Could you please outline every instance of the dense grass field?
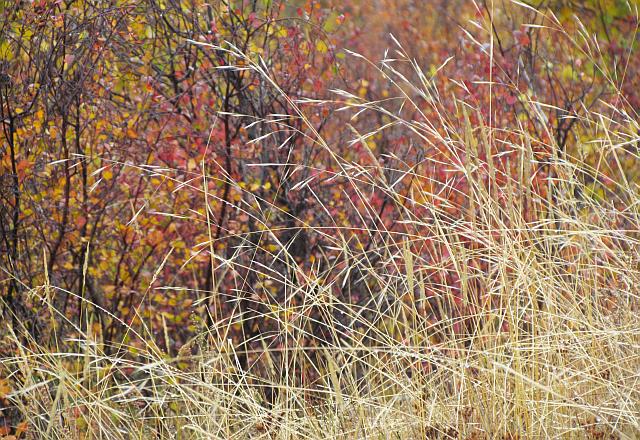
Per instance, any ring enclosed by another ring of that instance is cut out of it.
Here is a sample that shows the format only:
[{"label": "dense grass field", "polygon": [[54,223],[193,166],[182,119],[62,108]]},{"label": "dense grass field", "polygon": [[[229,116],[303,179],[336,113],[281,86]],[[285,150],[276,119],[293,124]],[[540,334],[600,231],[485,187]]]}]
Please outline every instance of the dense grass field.
[{"label": "dense grass field", "polygon": [[2,181],[2,237],[0,269],[0,439],[640,439],[640,136],[636,2],[479,2],[433,2],[385,1],[374,4],[317,2],[115,2],[110,8],[84,1],[2,6]]}]

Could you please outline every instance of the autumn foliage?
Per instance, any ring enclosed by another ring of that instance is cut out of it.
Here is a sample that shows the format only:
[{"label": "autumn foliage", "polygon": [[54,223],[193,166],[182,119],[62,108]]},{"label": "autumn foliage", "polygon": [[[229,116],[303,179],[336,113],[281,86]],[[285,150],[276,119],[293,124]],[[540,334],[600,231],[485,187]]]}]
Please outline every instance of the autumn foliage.
[{"label": "autumn foliage", "polygon": [[[0,150],[0,292],[2,357],[24,356],[19,346],[46,353],[84,353],[79,340],[92,339],[103,357],[143,363],[148,353],[175,360],[177,369],[192,368],[187,356],[206,356],[210,347],[232,359],[219,370],[245,382],[269,380],[259,393],[265,408],[276,407],[284,393],[272,384],[285,379],[316,403],[325,377],[339,382],[326,350],[338,347],[419,347],[418,351],[453,359],[500,334],[534,335],[552,330],[536,321],[537,314],[586,313],[582,299],[591,297],[608,317],[624,303],[637,312],[638,165],[638,3],[610,0],[526,2],[381,0],[376,2],[288,1],[5,1],[0,7],[0,96],[2,127]],[[51,421],[24,424],[19,401],[8,384],[29,382],[9,363],[0,370],[0,387],[0,437],[55,430]],[[398,360],[398,371],[427,375],[446,370],[445,363],[429,360]],[[553,309],[544,282],[573,287],[566,300],[577,308]],[[374,360],[347,350],[343,362],[353,362],[353,377],[366,377]],[[516,286],[527,298],[505,299],[506,286]],[[85,403],[62,417],[84,421]],[[460,426],[440,430],[444,438],[462,436]],[[136,381],[131,364],[117,373]],[[525,423],[513,432],[534,432],[536,428]],[[543,281],[525,282],[530,270]]]}]

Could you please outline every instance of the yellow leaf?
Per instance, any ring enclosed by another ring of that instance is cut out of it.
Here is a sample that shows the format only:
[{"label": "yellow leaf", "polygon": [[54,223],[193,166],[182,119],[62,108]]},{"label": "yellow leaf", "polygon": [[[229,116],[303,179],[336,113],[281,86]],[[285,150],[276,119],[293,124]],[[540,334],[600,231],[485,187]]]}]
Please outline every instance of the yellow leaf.
[{"label": "yellow leaf", "polygon": [[316,50],[321,53],[325,53],[328,51],[328,47],[324,41],[320,39],[316,43]]},{"label": "yellow leaf", "polygon": [[0,57],[7,61],[9,61],[13,59],[13,52],[8,41],[3,41],[0,45]]}]

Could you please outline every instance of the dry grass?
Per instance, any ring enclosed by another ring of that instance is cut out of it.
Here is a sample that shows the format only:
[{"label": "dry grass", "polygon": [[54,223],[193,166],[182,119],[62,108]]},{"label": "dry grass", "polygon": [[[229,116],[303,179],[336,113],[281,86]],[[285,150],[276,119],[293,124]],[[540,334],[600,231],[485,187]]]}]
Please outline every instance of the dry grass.
[{"label": "dry grass", "polygon": [[[366,101],[344,91],[336,93],[347,112],[382,113],[389,123],[353,140],[358,143],[393,125],[426,144],[437,143],[447,149],[451,162],[440,166],[455,168],[468,182],[460,214],[424,185],[413,185],[411,191],[397,190],[409,180],[428,182],[420,167],[367,166],[342,158],[305,117],[305,103],[288,98],[297,118],[305,120],[304,135],[315,147],[327,151],[341,180],[352,184],[368,200],[363,188],[374,187],[392,197],[399,226],[388,231],[372,212],[367,233],[377,238],[366,252],[355,245],[349,231],[299,224],[333,241],[332,256],[309,272],[301,271],[282,244],[273,258],[289,266],[281,280],[300,302],[269,302],[263,317],[279,333],[252,344],[251,365],[242,367],[240,348],[229,341],[229,331],[242,315],[217,320],[171,358],[152,341],[143,325],[129,330],[131,336],[147,343],[132,355],[125,345],[106,357],[102,340],[91,333],[91,312],[76,341],[59,341],[59,351],[30,340],[16,328],[10,331],[18,356],[1,359],[14,390],[7,396],[28,423],[30,438],[187,439],[232,438],[296,439],[553,438],[638,438],[640,434],[640,334],[638,250],[638,186],[619,175],[615,188],[596,197],[604,171],[579,158],[553,153],[549,163],[558,178],[553,200],[536,199],[529,174],[533,159],[531,134],[512,126],[510,131],[520,142],[509,147],[522,170],[498,188],[492,159],[481,164],[482,152],[498,135],[483,124],[472,125],[468,116],[477,111],[460,101],[456,108],[463,125],[453,123],[428,77],[398,49],[395,60],[371,65],[396,86],[397,101],[419,115],[426,101],[431,107],[420,122],[382,103]],[[625,133],[638,133],[638,123],[620,108],[603,113],[587,112],[580,123],[606,157],[619,154],[622,146],[638,140]],[[344,304],[331,290],[354,272],[367,281],[371,300]],[[427,274],[453,270],[460,279],[461,302],[456,305],[445,300],[453,295],[451,286],[430,281]],[[447,254],[431,261],[415,250],[428,238]],[[32,290],[33,296],[48,305],[58,289],[49,285]],[[320,344],[309,344],[318,318],[331,337]],[[249,67],[270,78],[263,65],[237,52]],[[236,262],[218,256],[213,265],[231,270]],[[534,114],[542,111],[539,102],[522,103]],[[257,207],[245,206],[248,215],[265,218]],[[270,277],[269,269],[257,264],[249,269]],[[217,291],[212,293],[213,303],[224,301]],[[488,169],[489,183],[477,170]],[[275,338],[282,342],[279,347],[267,345]],[[595,183],[582,177],[595,175]]]}]

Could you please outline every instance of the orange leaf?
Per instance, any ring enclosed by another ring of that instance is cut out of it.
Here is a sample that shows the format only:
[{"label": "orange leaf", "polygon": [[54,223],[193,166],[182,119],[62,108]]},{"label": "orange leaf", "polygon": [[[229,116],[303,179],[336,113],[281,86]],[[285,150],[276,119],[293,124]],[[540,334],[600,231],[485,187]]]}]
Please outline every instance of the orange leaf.
[{"label": "orange leaf", "polygon": [[75,218],[75,224],[78,229],[81,229],[87,222],[87,220],[85,216],[80,215]]},{"label": "orange leaf", "polygon": [[147,237],[147,241],[151,246],[159,244],[162,240],[163,240],[164,236],[162,232],[158,230],[154,230],[149,233]]}]

